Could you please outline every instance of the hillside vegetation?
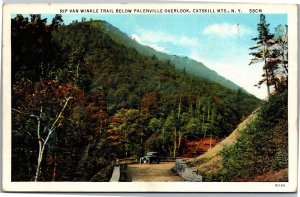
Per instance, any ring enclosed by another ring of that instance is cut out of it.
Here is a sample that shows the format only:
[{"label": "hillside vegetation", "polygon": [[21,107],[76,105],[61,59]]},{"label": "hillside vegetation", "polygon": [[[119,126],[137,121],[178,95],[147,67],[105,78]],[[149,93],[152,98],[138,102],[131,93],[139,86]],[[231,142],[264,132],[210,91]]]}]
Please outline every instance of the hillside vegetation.
[{"label": "hillside vegetation", "polygon": [[264,103],[259,111],[252,114],[243,122],[238,127],[232,134],[206,153],[194,159],[189,160],[189,164],[196,166],[199,171],[204,175],[206,181],[288,181],[287,169],[288,167],[288,119],[287,90],[274,96],[272,96],[268,102]]},{"label": "hillside vegetation", "polygon": [[120,31],[119,29],[104,21],[99,20],[97,21],[89,21],[89,23],[100,28],[106,34],[117,43],[136,49],[140,53],[149,57],[155,57],[159,60],[166,62],[167,61],[171,63],[178,69],[203,79],[218,83],[232,90],[237,90],[241,89],[242,91],[246,93],[246,91],[231,81],[221,76],[217,73],[206,66],[202,63],[189,58],[175,55],[171,55],[157,51],[150,47],[139,43],[135,40],[128,37],[128,35]]},{"label": "hillside vegetation", "polygon": [[171,61],[161,61],[157,56],[147,56],[140,53],[135,49],[125,45],[115,40],[104,31],[100,22],[74,22],[68,25],[63,25],[63,19],[61,15],[56,15],[51,24],[47,25],[47,19],[42,19],[40,15],[31,15],[29,19],[18,14],[12,21],[12,120],[12,181],[105,181],[109,180],[114,162],[118,158],[130,157],[143,155],[146,151],[155,150],[166,156],[180,156],[183,148],[184,139],[198,139],[210,136],[214,138],[222,138],[226,136],[235,128],[237,124],[257,107],[260,101],[256,98],[240,90],[232,90],[210,80],[191,75],[176,67]]},{"label": "hillside vegetation", "polygon": [[191,165],[195,166],[197,169],[205,174],[211,174],[219,172],[223,167],[222,163],[223,159],[221,153],[226,146],[232,145],[236,143],[240,135],[253,120],[257,115],[255,111],[241,123],[237,126],[237,127],[229,136],[224,139],[214,147],[208,150],[208,151],[201,155],[197,157],[188,160],[187,162]]}]

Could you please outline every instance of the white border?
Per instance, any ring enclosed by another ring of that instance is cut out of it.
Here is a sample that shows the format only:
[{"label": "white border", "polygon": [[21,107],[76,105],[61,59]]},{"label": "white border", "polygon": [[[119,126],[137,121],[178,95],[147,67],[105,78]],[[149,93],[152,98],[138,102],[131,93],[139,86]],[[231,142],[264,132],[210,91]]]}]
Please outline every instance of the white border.
[{"label": "white border", "polygon": [[[3,152],[2,157],[3,164],[2,173],[3,173],[2,182],[4,191],[61,191],[84,192],[181,192],[295,192],[297,189],[297,141],[298,137],[297,133],[298,117],[297,80],[298,66],[297,55],[298,49],[297,45],[298,41],[297,29],[297,8],[295,5],[277,4],[257,4],[235,3],[231,4],[217,3],[157,3],[153,4],[145,3],[128,3],[122,4],[118,3],[114,4],[105,3],[99,4],[50,4],[5,4],[3,12],[3,50],[2,78],[3,102],[2,121],[3,125],[2,148]],[[59,13],[59,9],[72,8],[119,8],[123,9],[135,7],[144,8],[150,8],[155,8],[186,8],[195,7],[216,8],[216,7],[229,9],[233,8],[242,9],[243,13],[247,13],[248,8],[259,8],[263,9],[264,13],[288,13],[289,39],[289,135],[289,183],[284,182],[285,186],[284,188],[275,187],[275,183],[269,182],[244,182],[240,183],[220,182],[203,182],[199,183],[183,182],[178,183],[162,182],[121,183],[95,182],[11,182],[11,88],[11,82],[10,33],[11,24],[10,26],[11,14],[16,13]]]}]

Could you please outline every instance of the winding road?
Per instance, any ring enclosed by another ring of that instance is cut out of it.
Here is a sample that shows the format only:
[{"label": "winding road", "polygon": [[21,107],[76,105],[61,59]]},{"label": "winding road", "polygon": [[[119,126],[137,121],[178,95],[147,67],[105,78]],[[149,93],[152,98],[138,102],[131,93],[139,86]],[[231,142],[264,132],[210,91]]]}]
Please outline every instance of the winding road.
[{"label": "winding road", "polygon": [[132,182],[175,182],[184,181],[182,178],[172,172],[171,170],[174,166],[174,162],[162,162],[159,164],[130,164],[128,165],[128,169],[132,179]]}]

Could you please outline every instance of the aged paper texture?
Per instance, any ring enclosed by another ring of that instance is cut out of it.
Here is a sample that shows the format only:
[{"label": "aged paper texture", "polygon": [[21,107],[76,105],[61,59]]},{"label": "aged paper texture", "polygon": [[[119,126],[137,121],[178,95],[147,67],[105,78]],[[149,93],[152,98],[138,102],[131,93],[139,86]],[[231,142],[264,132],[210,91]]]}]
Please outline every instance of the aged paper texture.
[{"label": "aged paper texture", "polygon": [[2,102],[3,186],[4,191],[62,192],[297,192],[298,98],[298,57],[297,6],[284,4],[206,3],[153,3],[37,4],[5,4],[3,8],[3,33]]}]

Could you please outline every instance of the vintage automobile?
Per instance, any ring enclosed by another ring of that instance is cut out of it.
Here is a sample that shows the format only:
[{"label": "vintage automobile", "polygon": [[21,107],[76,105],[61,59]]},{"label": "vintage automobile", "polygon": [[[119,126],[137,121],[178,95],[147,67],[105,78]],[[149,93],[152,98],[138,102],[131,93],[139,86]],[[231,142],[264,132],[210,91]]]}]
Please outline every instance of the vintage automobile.
[{"label": "vintage automobile", "polygon": [[140,164],[147,163],[152,163],[156,162],[154,163],[159,163],[160,161],[159,153],[157,152],[147,152],[147,154],[143,157],[140,158]]}]

